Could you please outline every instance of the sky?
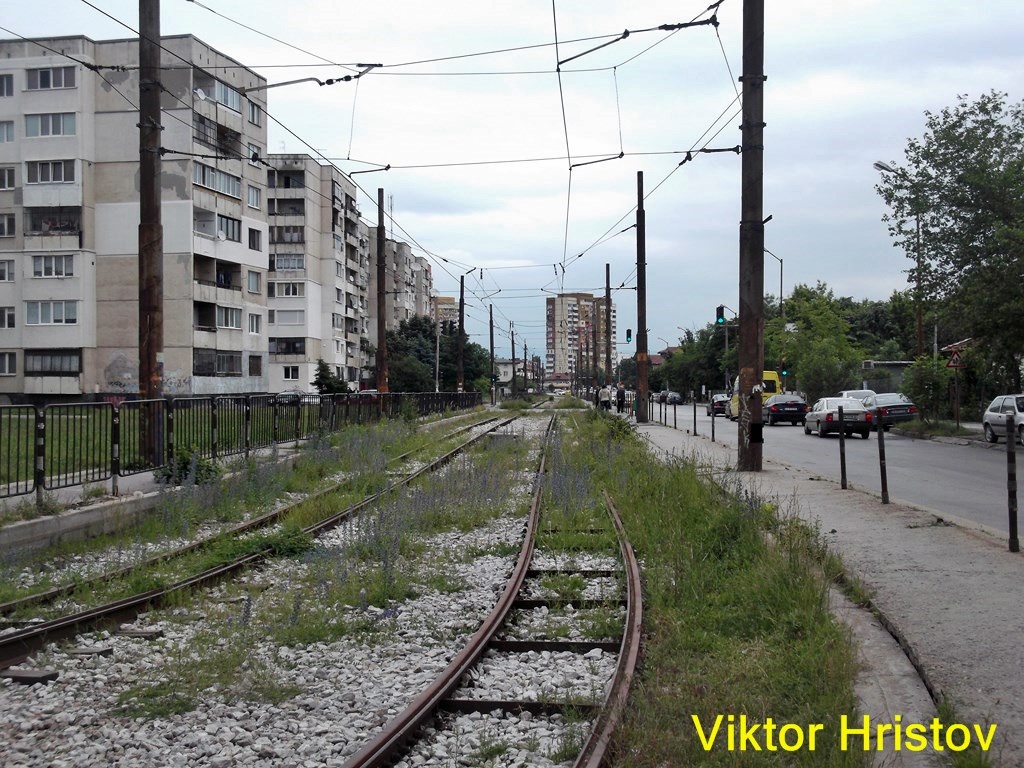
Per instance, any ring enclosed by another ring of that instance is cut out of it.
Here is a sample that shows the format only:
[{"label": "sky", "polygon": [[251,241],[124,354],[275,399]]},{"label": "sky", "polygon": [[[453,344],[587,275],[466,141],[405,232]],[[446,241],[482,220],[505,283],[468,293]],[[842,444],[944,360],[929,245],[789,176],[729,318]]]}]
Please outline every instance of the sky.
[{"label": "sky", "polygon": [[[738,146],[743,0],[722,0],[716,11],[717,24],[664,31],[656,27],[711,18],[707,1],[517,0],[513,2],[382,0],[378,2],[227,0],[160,0],[163,35],[190,33],[276,83],[311,77],[326,80],[358,72],[357,64],[383,64],[357,79],[322,87],[311,81],[268,88],[269,152],[307,153],[350,173],[391,165],[391,170],[355,175],[363,218],[375,227],[377,188],[385,189],[389,234],[429,260],[437,293],[458,297],[460,275],[466,277],[467,329],[473,342],[488,346],[488,305],[494,305],[497,355],[508,356],[509,326],[515,326],[517,350],[544,355],[545,298],[564,291],[603,294],[608,263],[618,319],[617,351],[627,357],[636,350],[636,174],[643,172],[646,216],[647,321],[651,352],[677,343],[681,333],[713,323],[717,304],[738,309],[741,157],[731,152],[703,154],[680,166],[687,150]],[[908,139],[922,137],[927,114],[996,89],[1022,101],[1024,2],[1004,0],[976,3],[948,0],[765,0],[764,178],[765,254],[765,294],[789,296],[795,285],[825,283],[838,296],[881,301],[906,288],[907,255],[891,245],[872,162],[902,163]],[[31,37],[83,34],[96,40],[132,37],[139,26],[137,0],[51,0],[45,15],[27,3],[3,0],[0,35]]]}]

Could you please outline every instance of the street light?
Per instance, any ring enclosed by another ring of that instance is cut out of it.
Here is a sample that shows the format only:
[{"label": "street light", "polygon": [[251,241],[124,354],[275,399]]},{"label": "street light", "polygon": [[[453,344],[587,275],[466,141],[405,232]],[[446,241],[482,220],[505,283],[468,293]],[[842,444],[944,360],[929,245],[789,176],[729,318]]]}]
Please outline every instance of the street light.
[{"label": "street light", "polygon": [[[917,341],[916,357],[920,357],[923,353],[923,323],[921,293],[921,274],[922,264],[921,231],[919,201],[915,192],[914,198],[916,237],[915,251],[916,265],[915,298],[916,309]],[[905,170],[896,168],[882,161],[877,161],[872,164],[874,169],[882,173],[901,176],[910,188],[912,182]]]},{"label": "street light", "polygon": [[779,262],[780,266],[780,288],[779,299],[780,313],[783,321],[785,317],[783,299],[783,259],[776,255],[767,248],[763,248],[764,252],[769,254]]}]

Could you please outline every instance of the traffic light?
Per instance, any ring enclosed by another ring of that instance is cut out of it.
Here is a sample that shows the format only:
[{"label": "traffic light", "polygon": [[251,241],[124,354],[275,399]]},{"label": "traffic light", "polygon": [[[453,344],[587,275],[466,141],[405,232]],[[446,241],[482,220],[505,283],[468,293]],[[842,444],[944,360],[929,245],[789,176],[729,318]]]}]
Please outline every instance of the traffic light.
[{"label": "traffic light", "polygon": [[632,329],[628,328],[626,330],[626,343],[630,343],[632,339]]},{"label": "traffic light", "polygon": [[716,309],[716,324],[721,325],[725,323],[725,309],[724,305],[718,305]]}]

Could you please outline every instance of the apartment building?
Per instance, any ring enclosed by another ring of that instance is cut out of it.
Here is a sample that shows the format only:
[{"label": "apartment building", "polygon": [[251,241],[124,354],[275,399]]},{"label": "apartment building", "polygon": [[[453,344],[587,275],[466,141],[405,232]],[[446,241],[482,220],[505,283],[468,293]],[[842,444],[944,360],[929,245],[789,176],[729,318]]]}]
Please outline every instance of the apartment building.
[{"label": "apartment building", "polygon": [[[415,316],[431,316],[431,297],[433,292],[432,273],[426,259],[413,255],[410,244],[386,238],[384,245],[385,267],[385,306],[382,313],[385,318],[386,330],[396,330],[401,323]],[[377,262],[377,244],[375,231],[371,231],[370,248],[371,269],[369,279],[369,315],[374,318],[378,317]],[[369,331],[370,342],[377,346],[377,333],[376,322],[372,322]]]},{"label": "apartment building", "polygon": [[350,179],[332,165],[322,164],[308,155],[273,155],[268,158],[271,168],[267,173],[267,213],[269,224],[269,270],[267,278],[267,328],[269,347],[269,382],[272,392],[295,388],[311,392],[318,361],[323,359],[339,379],[357,391],[367,359],[366,350],[370,328],[368,295],[370,263],[369,234],[356,205],[356,188]]},{"label": "apartment building", "polygon": [[615,348],[616,328],[617,324],[615,305],[611,303],[611,327],[607,327],[605,320],[605,297],[584,293],[564,293],[546,299],[546,348],[545,371],[548,378],[564,375],[575,375],[577,371],[584,372],[598,368],[604,370],[606,342],[610,337],[612,345],[612,368],[618,364],[618,355]]},{"label": "apartment building", "polygon": [[[139,392],[138,327],[139,115],[138,40],[94,41],[83,36],[39,40],[0,40],[0,394],[56,399],[96,394],[123,395]],[[175,395],[267,391],[267,336],[261,319],[266,311],[267,228],[264,207],[266,170],[260,161],[266,142],[262,77],[191,36],[163,37],[161,59],[161,209],[163,232],[164,393]]]}]

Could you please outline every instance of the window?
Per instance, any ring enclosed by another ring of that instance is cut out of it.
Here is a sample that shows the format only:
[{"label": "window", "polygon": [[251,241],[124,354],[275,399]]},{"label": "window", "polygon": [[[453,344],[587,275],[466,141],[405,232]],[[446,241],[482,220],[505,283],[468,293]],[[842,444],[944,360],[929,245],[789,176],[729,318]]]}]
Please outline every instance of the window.
[{"label": "window", "polygon": [[242,354],[240,351],[230,351],[226,352],[218,351],[216,354],[216,373],[220,376],[242,376],[241,366]]},{"label": "window", "polygon": [[261,125],[261,108],[257,103],[250,101],[248,103],[248,119],[250,123],[258,126]]},{"label": "window", "polygon": [[248,207],[256,209],[260,209],[261,205],[261,192],[260,188],[250,185],[248,188]]},{"label": "window", "polygon": [[332,313],[332,327],[337,330],[342,330],[345,326],[344,320],[344,316],[340,314],[336,313]]},{"label": "window", "polygon": [[14,282],[15,278],[14,271],[14,260],[0,260],[0,282]]},{"label": "window", "polygon": [[0,355],[0,375],[16,375],[17,371],[16,364],[16,354],[13,352],[2,352]]},{"label": "window", "polygon": [[6,329],[15,328],[15,307],[0,307],[0,329]]},{"label": "window", "polygon": [[304,243],[304,227],[296,225],[289,225],[287,226],[274,226],[270,227],[270,243]]},{"label": "window", "polygon": [[304,283],[300,282],[268,282],[268,297],[272,298],[279,297],[300,297],[304,296]]},{"label": "window", "polygon": [[268,349],[271,354],[283,354],[300,355],[305,354],[305,338],[291,338],[283,337],[281,338],[270,338]]},{"label": "window", "polygon": [[81,372],[81,350],[60,350],[25,350],[25,375],[40,376],[55,376],[76,375]]},{"label": "window", "polygon": [[247,272],[247,288],[249,292],[259,294],[261,291],[261,275],[259,272],[251,270]]},{"label": "window", "polygon": [[216,323],[218,328],[241,329],[241,315],[242,311],[238,308],[228,307],[218,305],[216,308]]},{"label": "window", "polygon": [[75,135],[76,131],[75,113],[48,113],[46,114],[30,114],[25,116],[26,136],[31,137],[60,136],[58,135],[70,136]]},{"label": "window", "polygon": [[27,209],[28,217],[26,234],[74,234],[80,232],[80,209],[74,208],[34,208]]},{"label": "window", "polygon": [[262,325],[262,315],[254,313],[250,313],[248,316],[248,325],[250,334],[257,334],[261,333]]},{"label": "window", "polygon": [[201,163],[195,162],[193,166],[193,183],[202,186],[209,188],[236,198],[241,198],[241,178],[237,177]]},{"label": "window", "polygon": [[33,277],[69,277],[74,275],[73,267],[74,257],[70,255],[38,256],[33,256]]},{"label": "window", "polygon": [[0,143],[14,142],[14,125],[13,121],[0,121]]},{"label": "window", "polygon": [[248,239],[249,249],[257,251],[262,251],[262,234],[260,230],[253,228],[248,228]]},{"label": "window", "polygon": [[260,158],[262,154],[259,146],[250,143],[248,146],[248,157],[250,164],[256,166],[260,165]]},{"label": "window", "polygon": [[75,160],[57,160],[55,161],[35,161],[27,163],[26,183],[30,184],[45,183],[69,183],[75,181]]},{"label": "window", "polygon": [[250,355],[249,357],[248,366],[249,376],[262,376],[262,356],[258,355]]},{"label": "window", "polygon": [[287,381],[293,381],[298,380],[299,376],[298,371],[298,366],[283,366],[284,374],[283,378]]},{"label": "window", "polygon": [[241,242],[241,222],[240,220],[221,215],[217,215],[217,222],[218,232],[223,233],[226,239],[235,242]]},{"label": "window", "polygon": [[26,325],[44,325],[77,324],[77,301],[32,301],[26,302],[27,314]]},{"label": "window", "polygon": [[14,81],[13,74],[2,74],[0,77],[0,97],[9,97],[14,95]]},{"label": "window", "polygon": [[15,169],[12,167],[2,167],[0,170],[0,190],[9,190],[15,188]]},{"label": "window", "polygon": [[0,237],[13,237],[15,234],[15,214],[0,214]]},{"label": "window", "polygon": [[279,254],[270,258],[270,271],[299,270],[304,270],[304,254]]},{"label": "window", "polygon": [[212,148],[217,148],[217,124],[213,121],[195,112],[193,120],[194,140]]},{"label": "window", "polygon": [[216,101],[232,110],[241,113],[241,93],[220,81],[215,81],[215,95]]},{"label": "window", "polygon": [[268,310],[268,322],[279,325],[302,325],[304,321],[304,310]]},{"label": "window", "polygon": [[27,90],[39,90],[65,88],[72,88],[76,87],[75,67],[70,66],[27,70]]}]

